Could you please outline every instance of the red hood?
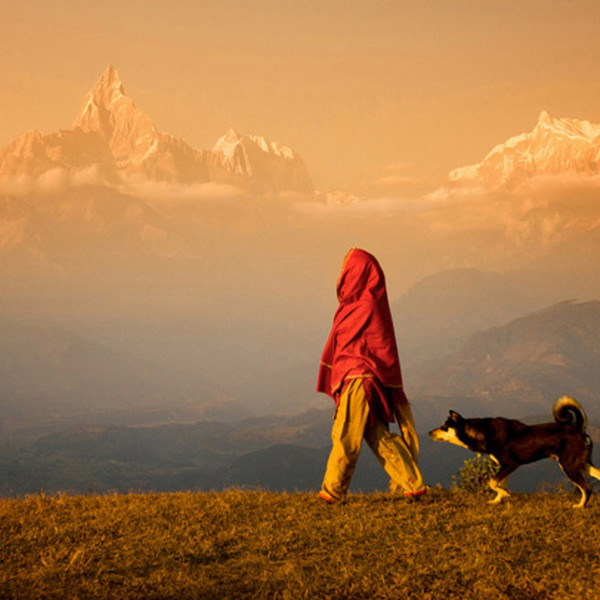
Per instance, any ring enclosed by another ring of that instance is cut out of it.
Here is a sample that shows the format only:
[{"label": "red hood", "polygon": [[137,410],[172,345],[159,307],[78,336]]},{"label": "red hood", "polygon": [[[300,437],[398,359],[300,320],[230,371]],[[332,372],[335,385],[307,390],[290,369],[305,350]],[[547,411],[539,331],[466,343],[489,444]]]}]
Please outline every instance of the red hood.
[{"label": "red hood", "polygon": [[375,376],[385,387],[402,387],[402,379],[393,325],[386,291],[384,274],[376,258],[364,250],[351,248],[345,259],[337,286],[339,305],[334,317],[333,325],[322,356],[318,379],[317,390],[333,397],[340,389],[345,377],[360,375]]}]

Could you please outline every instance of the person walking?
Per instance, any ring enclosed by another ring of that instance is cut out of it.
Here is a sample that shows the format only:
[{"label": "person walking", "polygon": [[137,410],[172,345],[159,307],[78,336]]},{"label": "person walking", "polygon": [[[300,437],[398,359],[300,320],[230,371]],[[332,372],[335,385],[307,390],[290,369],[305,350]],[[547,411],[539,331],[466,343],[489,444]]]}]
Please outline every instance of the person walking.
[{"label": "person walking", "polygon": [[[387,294],[384,274],[376,258],[365,250],[353,248],[346,255],[337,285],[338,307],[333,320],[333,325],[323,352],[318,374],[317,391],[327,394],[335,400],[336,410],[331,436],[332,445],[319,497],[331,504],[342,502],[348,490],[364,439],[390,477],[390,491],[412,497],[425,493],[426,487],[418,467],[419,444],[411,409],[403,388],[401,371],[393,325]],[[389,424],[397,420],[401,435],[389,431]]]}]

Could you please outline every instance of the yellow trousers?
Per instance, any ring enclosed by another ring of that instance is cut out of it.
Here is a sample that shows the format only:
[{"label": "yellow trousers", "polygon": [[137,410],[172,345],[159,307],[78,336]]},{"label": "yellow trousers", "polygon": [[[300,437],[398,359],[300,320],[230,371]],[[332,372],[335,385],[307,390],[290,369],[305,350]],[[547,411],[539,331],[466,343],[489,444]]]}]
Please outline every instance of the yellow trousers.
[{"label": "yellow trousers", "polygon": [[[378,419],[372,424],[369,415],[369,406],[366,398],[362,379],[358,378],[352,380],[346,387],[340,399],[331,435],[333,445],[330,453],[320,494],[323,498],[341,502],[348,490],[364,438],[390,478],[390,491],[403,493],[409,496],[417,495],[426,491],[423,479],[417,465],[418,453],[418,444],[415,434],[407,443],[403,437],[389,431],[389,425]],[[410,407],[396,407],[396,413],[411,421],[408,427],[401,426],[401,430],[414,430]]]}]

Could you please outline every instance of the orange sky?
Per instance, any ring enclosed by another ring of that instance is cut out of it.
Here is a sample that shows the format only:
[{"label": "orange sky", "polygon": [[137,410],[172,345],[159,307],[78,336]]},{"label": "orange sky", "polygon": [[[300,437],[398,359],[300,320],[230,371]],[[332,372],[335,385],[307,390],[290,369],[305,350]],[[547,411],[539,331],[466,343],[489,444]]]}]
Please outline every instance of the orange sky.
[{"label": "orange sky", "polygon": [[93,3],[76,0],[23,0],[3,5],[0,26],[0,147],[32,127],[46,133],[71,127],[85,95],[110,62],[118,68],[128,95],[153,119],[159,129],[182,137],[196,148],[210,147],[231,125],[242,133],[259,133],[296,149],[304,157],[318,189],[347,188],[376,195],[411,194],[436,185],[451,168],[479,161],[492,146],[510,136],[532,129],[542,108],[554,116],[582,118],[600,124],[600,3],[596,0],[427,0],[333,0],[218,0],[109,0]]}]

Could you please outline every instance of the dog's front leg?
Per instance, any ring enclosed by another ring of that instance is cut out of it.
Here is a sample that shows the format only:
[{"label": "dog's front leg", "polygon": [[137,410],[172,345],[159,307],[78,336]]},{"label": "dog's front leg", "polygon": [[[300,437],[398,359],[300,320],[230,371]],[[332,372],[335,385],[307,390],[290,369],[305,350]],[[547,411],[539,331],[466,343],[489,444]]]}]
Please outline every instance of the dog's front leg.
[{"label": "dog's front leg", "polygon": [[[514,472],[515,467],[511,466],[500,465],[500,469],[496,476],[491,478],[489,482],[489,486],[496,494],[495,498],[490,501],[490,503],[500,503],[504,497],[508,497],[510,494],[505,487],[507,483],[508,477],[513,470]],[[491,457],[497,462],[498,462],[495,457]]]},{"label": "dog's front leg", "polygon": [[499,503],[505,497],[509,496],[511,494],[502,486],[506,483],[506,479],[499,481],[492,477],[489,482],[490,487],[496,494],[495,498],[489,501],[489,503]]}]

